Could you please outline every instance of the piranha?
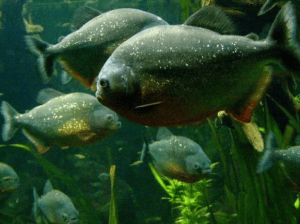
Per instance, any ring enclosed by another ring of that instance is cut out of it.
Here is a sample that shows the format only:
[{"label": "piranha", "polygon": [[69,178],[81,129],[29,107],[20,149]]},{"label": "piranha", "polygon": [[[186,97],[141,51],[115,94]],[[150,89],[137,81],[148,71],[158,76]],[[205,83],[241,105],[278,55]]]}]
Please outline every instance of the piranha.
[{"label": "piranha", "polygon": [[[32,36],[25,36],[25,40],[29,51],[37,57],[37,68],[39,75],[45,84],[49,81],[53,72],[54,63],[58,60],[65,70],[73,77],[82,83],[87,87],[91,87],[101,68],[107,59],[118,45],[137,33],[147,28],[159,25],[165,25],[169,24],[159,17],[153,14],[140,10],[127,8],[121,9],[117,9],[104,13],[96,13],[89,7],[85,6],[87,12],[85,15],[84,10],[80,10],[81,16],[74,17],[76,26],[81,23],[76,20],[82,19],[84,24],[77,30],[66,36],[58,44],[52,45]],[[86,18],[90,18],[92,14],[93,19],[86,22]]]},{"label": "piranha", "polygon": [[205,177],[212,172],[210,168],[211,164],[210,158],[209,159],[198,144],[190,139],[182,136],[176,136],[171,133],[167,128],[159,128],[156,138],[158,140],[150,144],[149,144],[146,138],[142,152],[141,161],[145,161],[146,154],[148,151],[153,159],[154,165],[161,175],[171,178],[179,180],[183,182],[192,183],[196,182]]},{"label": "piranha", "polygon": [[122,124],[118,121],[118,117],[115,112],[100,104],[94,96],[83,93],[76,93],[64,94],[52,89],[42,89],[37,96],[37,102],[42,104],[23,114],[18,113],[10,104],[4,101],[2,102],[1,111],[6,121],[3,126],[2,137],[4,141],[10,140],[19,128],[22,128],[24,134],[36,147],[39,153],[43,153],[49,150],[51,146],[56,146],[64,148],[71,146],[76,146],[89,144],[97,141],[107,136],[120,128]]},{"label": "piranha", "polygon": [[79,214],[72,202],[70,198],[65,194],[59,190],[53,189],[52,185],[48,179],[45,185],[44,190],[44,194],[40,197],[39,197],[35,188],[33,190],[34,201],[33,212],[35,219],[37,224],[79,224]]},{"label": "piranha", "polygon": [[275,161],[280,160],[293,165],[298,166],[300,165],[299,163],[300,155],[300,146],[294,146],[289,148],[285,150],[279,149],[278,143],[276,137],[273,132],[269,132],[266,138],[266,144],[265,142],[266,147],[263,155],[259,161],[258,165],[257,170],[258,173],[262,173],[266,171],[274,165]]},{"label": "piranha", "polygon": [[18,175],[12,167],[4,163],[0,162],[0,194],[3,194],[8,193],[15,190],[19,187],[19,177]]},{"label": "piranha", "polygon": [[[122,116],[137,123],[150,126],[166,126],[198,124],[209,117],[217,115],[218,111],[224,110],[238,121],[249,123],[255,108],[261,99],[272,78],[270,64],[275,64],[288,69],[293,72],[300,72],[300,48],[296,40],[296,31],[297,27],[293,5],[289,2],[279,12],[265,40],[257,40],[251,36],[225,35],[200,27],[181,25],[158,26],[148,29],[137,34],[119,46],[113,53],[101,69],[97,81],[97,89],[96,96],[100,102],[115,111]],[[209,18],[221,27],[223,20],[218,22],[218,13],[211,13],[205,17]]]}]

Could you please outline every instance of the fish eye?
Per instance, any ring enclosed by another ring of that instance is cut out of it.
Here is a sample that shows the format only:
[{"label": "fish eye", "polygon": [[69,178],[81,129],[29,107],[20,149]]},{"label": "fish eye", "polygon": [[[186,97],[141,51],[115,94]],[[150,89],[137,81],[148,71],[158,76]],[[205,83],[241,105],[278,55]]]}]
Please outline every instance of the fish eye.
[{"label": "fish eye", "polygon": [[201,173],[202,171],[202,170],[199,164],[197,162],[195,165],[194,163],[194,168],[196,171]]},{"label": "fish eye", "polygon": [[68,215],[64,213],[61,215],[63,220],[66,221],[68,219]]},{"label": "fish eye", "polygon": [[108,83],[108,81],[107,80],[102,78],[103,79],[100,79],[99,83],[101,87],[107,87]]},{"label": "fish eye", "polygon": [[107,115],[106,118],[106,120],[111,121],[115,120],[114,119],[113,115]]},{"label": "fish eye", "polygon": [[10,181],[14,178],[10,177],[5,177],[1,179],[5,182],[6,182]]}]

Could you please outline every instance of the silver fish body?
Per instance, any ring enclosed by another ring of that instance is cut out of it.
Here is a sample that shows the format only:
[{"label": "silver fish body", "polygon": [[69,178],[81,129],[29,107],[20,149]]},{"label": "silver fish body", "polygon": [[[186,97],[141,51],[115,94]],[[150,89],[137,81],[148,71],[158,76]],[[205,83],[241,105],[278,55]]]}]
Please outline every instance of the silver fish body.
[{"label": "silver fish body", "polygon": [[12,167],[4,163],[0,162],[0,194],[4,194],[15,190],[19,187],[19,177],[18,175]]},{"label": "silver fish body", "polygon": [[153,162],[158,171],[163,175],[170,178],[179,180],[185,182],[192,183],[198,181],[209,174],[210,174],[211,170],[210,171],[211,162],[202,149],[197,143],[188,138],[182,136],[178,136],[172,135],[172,133],[165,128],[160,128],[158,134],[158,140],[149,145],[149,152],[153,159]]},{"label": "silver fish body", "polygon": [[[249,123],[255,107],[258,103],[271,80],[271,73],[268,68],[268,64],[281,64],[281,59],[285,57],[284,64],[295,72],[300,66],[300,51],[295,39],[293,26],[286,26],[292,29],[283,31],[280,25],[282,20],[286,20],[294,25],[295,19],[292,6],[288,4],[278,15],[270,31],[269,36],[266,40],[256,41],[248,37],[231,35],[224,35],[202,28],[184,25],[162,26],[154,27],[141,32],[132,37],[117,48],[102,68],[98,77],[96,95],[99,101],[129,120],[142,124],[152,126],[163,126],[182,125],[199,123],[208,117],[216,115],[218,111],[224,110],[240,121]],[[291,35],[289,39],[283,39],[287,35]],[[292,51],[282,50],[286,47]],[[287,46],[280,46],[284,42]],[[273,38],[280,38],[278,41]]]},{"label": "silver fish body", "polygon": [[[52,146],[64,147],[84,145],[92,143],[102,139],[120,128],[121,124],[118,120],[118,116],[111,110],[100,104],[95,97],[84,93],[72,93],[68,94],[65,94],[52,98],[42,105],[36,107],[24,114],[18,114],[5,100],[2,104],[2,113],[6,120],[6,122],[3,127],[2,136],[4,140],[10,140],[18,128],[22,128],[23,132],[28,139],[34,143],[40,153],[47,151]],[[39,95],[45,97],[42,93]]]},{"label": "silver fish body", "polygon": [[33,192],[34,196],[34,200],[33,213],[37,224],[79,224],[79,214],[71,200],[67,195],[60,191],[53,188],[49,180],[45,183],[44,193],[40,198],[35,189],[35,187]]},{"label": "silver fish body", "polygon": [[116,9],[102,14],[90,20],[77,30],[63,38],[59,43],[52,45],[31,36],[26,36],[25,39],[28,47],[31,52],[38,57],[38,72],[44,82],[48,82],[53,72],[53,65],[56,60],[58,60],[67,72],[76,79],[83,83],[86,87],[91,87],[101,68],[114,49],[121,43],[140,31],[153,26],[162,25],[167,25],[167,23],[159,17],[153,14],[140,10],[127,8],[125,9]]}]

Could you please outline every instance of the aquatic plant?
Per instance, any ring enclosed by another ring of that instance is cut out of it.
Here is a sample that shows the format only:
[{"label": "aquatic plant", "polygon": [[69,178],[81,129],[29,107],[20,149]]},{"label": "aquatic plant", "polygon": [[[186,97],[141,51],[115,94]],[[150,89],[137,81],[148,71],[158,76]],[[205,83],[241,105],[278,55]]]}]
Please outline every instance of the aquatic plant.
[{"label": "aquatic plant", "polygon": [[[216,204],[212,203],[210,196],[210,189],[213,179],[203,179],[196,183],[192,184],[186,183],[160,176],[155,168],[152,163],[149,163],[149,166],[154,176],[157,181],[167,194],[168,196],[162,198],[169,201],[172,205],[174,212],[172,212],[176,223],[181,223],[185,224],[192,223],[198,224],[217,223],[217,219],[220,223],[231,223],[232,217],[231,215],[226,213],[219,210],[218,209]],[[212,165],[212,169],[218,164],[216,163]]]},{"label": "aquatic plant", "polygon": [[[266,224],[270,223],[298,223],[298,216],[294,204],[296,199],[293,192],[292,186],[289,182],[289,178],[286,170],[283,164],[276,165],[265,174],[256,174],[257,163],[260,156],[248,141],[246,136],[238,122],[233,122],[235,128],[231,129],[224,127],[220,130],[216,129],[212,121],[208,120],[213,136],[214,142],[220,153],[222,168],[223,166],[224,188],[226,196],[226,200],[236,217],[232,223],[262,223]],[[260,130],[264,130],[266,134],[271,130],[275,133],[279,142],[282,147],[286,146],[290,144],[292,134],[294,129],[299,133],[299,121],[291,115],[281,106],[277,103],[278,107],[283,111],[290,120],[290,125],[287,125],[285,132],[282,135],[278,126],[273,118],[269,113],[267,105],[264,101],[262,108],[258,109],[256,119],[260,126]],[[230,138],[230,148],[223,147],[226,136]]]}]

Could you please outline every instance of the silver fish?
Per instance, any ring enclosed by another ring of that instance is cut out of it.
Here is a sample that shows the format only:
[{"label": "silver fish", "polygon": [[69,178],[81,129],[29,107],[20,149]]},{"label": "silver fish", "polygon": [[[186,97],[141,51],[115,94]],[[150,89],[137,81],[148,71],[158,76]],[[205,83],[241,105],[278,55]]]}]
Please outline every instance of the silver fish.
[{"label": "silver fish", "polygon": [[56,146],[64,148],[70,146],[76,146],[88,144],[95,142],[107,136],[120,128],[121,124],[118,120],[118,116],[111,110],[99,103],[95,97],[84,93],[76,93],[64,94],[52,89],[45,89],[40,91],[37,97],[37,101],[44,104],[34,108],[28,112],[23,114],[19,113],[6,102],[2,101],[1,111],[5,119],[5,123],[3,126],[2,137],[4,141],[10,140],[19,128],[22,128],[24,134],[36,147],[39,153],[43,153],[50,149],[51,146]]},{"label": "silver fish", "polygon": [[40,197],[39,197],[35,188],[33,190],[34,201],[33,212],[35,219],[37,224],[79,224],[79,214],[72,202],[70,198],[65,194],[59,190],[53,189],[52,185],[48,179],[45,185],[44,190],[44,194]]},{"label": "silver fish", "polygon": [[[137,34],[119,46],[113,53],[102,68],[98,76],[96,96],[100,102],[112,109],[122,116],[137,123],[150,126],[168,126],[198,124],[207,118],[216,115],[219,111],[224,110],[240,122],[250,123],[255,108],[261,99],[272,78],[270,70],[268,65],[273,64],[284,66],[291,71],[299,74],[300,66],[300,48],[296,38],[296,20],[293,6],[289,1],[278,14],[272,26],[266,39],[257,41],[254,37],[231,35],[223,35],[207,29],[192,26],[180,25],[159,26],[148,29]],[[218,14],[208,14],[216,21]]]},{"label": "silver fish", "polygon": [[15,190],[19,187],[19,177],[12,167],[4,163],[0,162],[0,194],[4,194]]},{"label": "silver fish", "polygon": [[211,162],[202,149],[197,143],[188,138],[181,136],[176,136],[171,133],[167,128],[159,128],[157,135],[157,140],[149,145],[148,145],[147,141],[144,145],[144,147],[141,160],[144,160],[145,151],[149,150],[150,155],[153,159],[153,162],[156,168],[162,175],[170,178],[179,180],[184,182],[193,183],[198,181],[206,176],[211,173],[210,166],[211,166]]},{"label": "silver fish", "polygon": [[[26,36],[25,38],[29,51],[37,57],[38,61],[38,65],[37,65],[39,74],[44,83],[48,82],[53,72],[53,66],[55,61],[58,60],[67,72],[76,79],[83,83],[87,87],[91,87],[101,68],[114,49],[121,43],[140,31],[158,25],[167,25],[167,23],[159,17],[153,14],[141,10],[128,8],[126,9],[117,9],[101,14],[99,11],[97,16],[87,22],[77,30],[63,38],[59,43],[52,45],[36,38],[32,36]],[[91,7],[86,7],[90,13]]]}]

